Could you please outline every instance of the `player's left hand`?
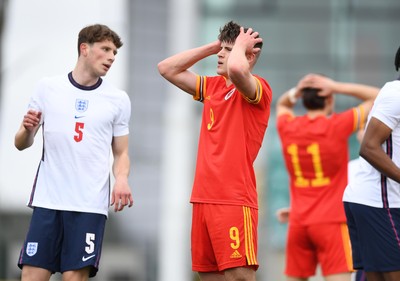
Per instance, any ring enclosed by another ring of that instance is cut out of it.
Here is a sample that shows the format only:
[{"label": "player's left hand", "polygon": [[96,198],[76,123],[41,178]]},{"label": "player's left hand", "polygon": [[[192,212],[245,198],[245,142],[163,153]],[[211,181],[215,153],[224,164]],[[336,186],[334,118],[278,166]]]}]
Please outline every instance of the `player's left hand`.
[{"label": "player's left hand", "polygon": [[255,55],[261,51],[260,47],[259,49],[254,47],[257,43],[261,43],[263,41],[261,37],[259,37],[259,33],[255,31],[254,32],[252,28],[248,28],[246,32],[245,32],[243,27],[240,28],[240,33],[236,39],[235,44],[236,45],[240,45],[244,47],[245,49],[246,54],[251,54],[251,53],[255,54]]},{"label": "player's left hand", "polygon": [[133,203],[133,197],[127,180],[116,180],[111,196],[111,206],[114,206],[114,210],[115,212],[122,211],[126,206],[131,207],[132,207]]},{"label": "player's left hand", "polygon": [[284,207],[286,208],[281,208],[276,211],[276,216],[279,222],[282,223],[288,223],[289,219],[290,212],[290,208],[288,207]]}]

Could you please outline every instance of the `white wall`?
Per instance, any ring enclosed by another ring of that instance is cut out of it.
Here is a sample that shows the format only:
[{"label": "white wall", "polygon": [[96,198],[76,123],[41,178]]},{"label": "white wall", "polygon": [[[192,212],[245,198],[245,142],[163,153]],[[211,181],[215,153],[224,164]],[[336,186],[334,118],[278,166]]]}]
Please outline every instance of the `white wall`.
[{"label": "white wall", "polygon": [[[197,143],[198,135],[198,130],[192,133],[195,117],[195,102],[182,91],[170,84],[167,89],[168,98],[165,107],[164,130],[165,134],[163,140],[167,149],[163,150],[162,156],[161,217],[160,221],[159,250],[158,258],[159,262],[158,281],[169,280],[181,281],[193,279],[191,268],[190,245],[191,213],[191,206],[188,201],[193,180],[193,165],[194,155],[193,144]],[[167,46],[169,56],[187,49],[195,47],[196,35],[198,20],[198,0],[170,0],[169,7]]]},{"label": "white wall", "polygon": [[128,25],[126,11],[126,0],[56,0],[10,0],[6,11],[5,32],[2,42],[2,54],[3,63],[1,71],[3,82],[1,90],[0,128],[0,211],[25,211],[30,210],[25,207],[29,195],[41,154],[42,145],[40,133],[36,138],[34,145],[30,148],[21,152],[14,147],[14,135],[19,127],[26,110],[29,99],[37,81],[42,77],[62,74],[66,74],[74,68],[77,57],[77,37],[79,32],[84,26],[96,23],[106,24],[120,35],[125,45],[119,50],[117,59],[106,78],[117,86],[125,89],[127,56],[129,48],[127,35]]}]

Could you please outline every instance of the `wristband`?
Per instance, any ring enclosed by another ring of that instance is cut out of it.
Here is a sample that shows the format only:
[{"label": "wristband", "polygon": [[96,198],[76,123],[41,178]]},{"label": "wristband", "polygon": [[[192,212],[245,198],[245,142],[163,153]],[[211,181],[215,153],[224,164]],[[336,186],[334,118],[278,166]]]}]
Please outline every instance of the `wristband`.
[{"label": "wristband", "polygon": [[288,98],[291,103],[294,104],[296,103],[297,99],[297,97],[295,95],[297,90],[296,87],[294,87],[290,89],[288,94]]}]

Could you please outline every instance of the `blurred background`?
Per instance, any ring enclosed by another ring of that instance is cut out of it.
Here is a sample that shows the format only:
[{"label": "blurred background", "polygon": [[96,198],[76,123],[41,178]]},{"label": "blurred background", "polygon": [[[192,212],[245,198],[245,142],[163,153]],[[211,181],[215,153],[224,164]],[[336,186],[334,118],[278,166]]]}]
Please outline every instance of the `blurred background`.
[{"label": "blurred background", "polygon": [[[31,211],[26,205],[41,152],[41,137],[37,136],[34,146],[22,152],[17,151],[13,144],[15,134],[25,113],[30,96],[37,82],[42,77],[68,73],[74,68],[77,57],[77,36],[81,28],[89,24],[100,23],[108,25],[122,37],[124,45],[119,51],[116,61],[106,78],[129,94],[132,102],[130,149],[132,166],[130,180],[135,202],[133,207],[117,214],[110,210],[99,273],[94,280],[117,281],[196,280],[196,275],[191,272],[190,249],[190,230],[191,208],[189,201],[194,169],[201,111],[201,105],[192,101],[190,96],[171,86],[158,74],[157,63],[169,55],[216,40],[220,27],[230,20],[259,31],[264,41],[262,54],[254,72],[266,78],[272,87],[274,96],[270,121],[262,149],[255,164],[259,189],[260,212],[259,221],[259,263],[258,280],[285,280],[283,273],[286,227],[275,220],[275,210],[289,204],[287,178],[275,125],[275,101],[286,90],[296,85],[300,78],[310,72],[322,73],[336,80],[369,84],[379,87],[398,76],[394,69],[394,56],[399,44],[400,2],[396,0],[245,0],[56,0],[0,0],[0,241],[0,280],[19,280],[20,272],[16,265],[20,249],[29,225]],[[201,62],[194,67],[198,73],[215,75],[216,55]],[[347,108],[356,102],[349,98],[337,97],[337,111]],[[358,145],[356,139],[349,141],[352,157],[357,157]],[[54,275],[51,280],[59,280],[61,275]],[[310,280],[323,280],[317,276]]]}]

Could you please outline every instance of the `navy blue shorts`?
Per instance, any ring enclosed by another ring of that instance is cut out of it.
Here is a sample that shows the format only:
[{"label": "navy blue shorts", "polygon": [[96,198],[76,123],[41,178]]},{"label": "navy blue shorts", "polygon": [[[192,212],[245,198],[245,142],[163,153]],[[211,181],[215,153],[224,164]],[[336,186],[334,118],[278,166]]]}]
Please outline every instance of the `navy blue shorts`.
[{"label": "navy blue shorts", "polygon": [[362,269],[367,272],[375,272],[400,271],[400,208],[377,208],[354,203],[344,202],[344,204],[352,247],[353,263],[354,269]]},{"label": "navy blue shorts", "polygon": [[77,270],[90,266],[90,277],[95,276],[97,272],[101,255],[101,250],[106,220],[106,216],[99,214],[65,211],[53,210],[35,207],[32,216],[28,233],[20,254],[18,265],[21,269],[25,265],[29,265],[46,269],[53,273]]}]

